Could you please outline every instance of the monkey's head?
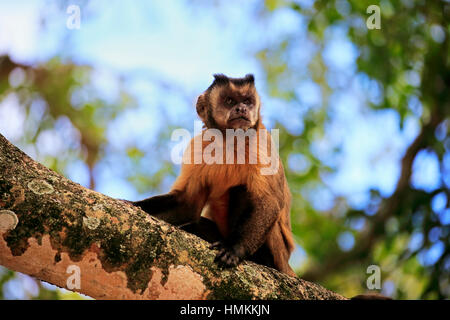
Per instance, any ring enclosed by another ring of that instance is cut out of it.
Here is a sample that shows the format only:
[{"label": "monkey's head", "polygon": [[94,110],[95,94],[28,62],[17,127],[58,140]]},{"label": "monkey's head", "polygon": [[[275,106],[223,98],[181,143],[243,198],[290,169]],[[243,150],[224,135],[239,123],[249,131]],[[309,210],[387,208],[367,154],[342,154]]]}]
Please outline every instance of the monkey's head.
[{"label": "monkey's head", "polygon": [[254,84],[254,75],[248,74],[242,78],[230,78],[222,74],[215,74],[213,82],[203,94],[199,96],[196,107],[198,114],[207,128],[214,128],[222,130],[229,129],[241,129],[246,130],[250,128],[257,128],[260,120],[260,100]]}]

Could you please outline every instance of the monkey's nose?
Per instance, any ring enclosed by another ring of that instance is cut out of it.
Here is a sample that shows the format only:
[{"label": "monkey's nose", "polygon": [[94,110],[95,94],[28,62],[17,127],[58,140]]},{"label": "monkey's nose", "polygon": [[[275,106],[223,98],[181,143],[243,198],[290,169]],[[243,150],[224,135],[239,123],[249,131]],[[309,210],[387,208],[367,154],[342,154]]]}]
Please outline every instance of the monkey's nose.
[{"label": "monkey's nose", "polygon": [[240,103],[242,104],[238,104],[235,109],[236,113],[243,114],[244,114],[244,115],[248,113],[248,109],[247,108],[244,104]]}]

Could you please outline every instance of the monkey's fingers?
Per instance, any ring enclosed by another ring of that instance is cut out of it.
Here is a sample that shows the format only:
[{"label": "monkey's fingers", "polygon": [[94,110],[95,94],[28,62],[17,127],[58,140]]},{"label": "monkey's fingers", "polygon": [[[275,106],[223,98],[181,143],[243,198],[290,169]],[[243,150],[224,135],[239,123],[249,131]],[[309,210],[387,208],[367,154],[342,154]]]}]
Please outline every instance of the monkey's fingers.
[{"label": "monkey's fingers", "polygon": [[240,262],[240,258],[231,251],[230,249],[226,248],[222,248],[216,256],[215,261],[216,262],[226,266],[229,267],[235,266]]}]

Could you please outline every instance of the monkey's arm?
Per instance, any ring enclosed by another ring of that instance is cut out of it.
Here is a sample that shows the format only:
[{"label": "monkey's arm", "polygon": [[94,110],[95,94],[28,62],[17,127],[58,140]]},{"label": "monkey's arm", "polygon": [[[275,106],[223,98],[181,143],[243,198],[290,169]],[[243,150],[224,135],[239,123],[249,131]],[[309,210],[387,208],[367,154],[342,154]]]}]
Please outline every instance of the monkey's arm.
[{"label": "monkey's arm", "polygon": [[171,224],[178,226],[195,220],[197,215],[195,206],[183,200],[184,196],[182,191],[172,191],[168,193],[148,198],[140,201],[132,202],[132,204],[141,208],[148,213]]},{"label": "monkey's arm", "polygon": [[177,194],[172,192],[173,193],[169,193],[152,197],[139,201],[131,202],[133,205],[138,206],[148,213],[154,215],[168,210],[175,209],[177,205]]},{"label": "monkey's arm", "polygon": [[270,230],[274,224],[280,211],[278,198],[272,197],[261,197],[251,193],[246,190],[245,186],[238,186],[230,189],[230,204],[229,208],[230,226],[230,233],[226,240],[215,243],[212,247],[220,249],[215,260],[228,265],[235,265],[241,260],[254,254],[264,243]]}]

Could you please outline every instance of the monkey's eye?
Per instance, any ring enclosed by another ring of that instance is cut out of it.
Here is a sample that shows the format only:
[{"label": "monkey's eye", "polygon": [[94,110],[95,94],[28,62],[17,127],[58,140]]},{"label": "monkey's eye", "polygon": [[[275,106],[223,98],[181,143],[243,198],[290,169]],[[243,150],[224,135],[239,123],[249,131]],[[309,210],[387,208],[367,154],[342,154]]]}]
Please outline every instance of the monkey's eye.
[{"label": "monkey's eye", "polygon": [[251,105],[252,103],[252,101],[251,100],[247,98],[248,99],[246,99],[242,102],[247,105]]},{"label": "monkey's eye", "polygon": [[229,97],[225,100],[225,101],[227,105],[228,105],[230,106],[235,104],[235,102],[233,98]]}]

